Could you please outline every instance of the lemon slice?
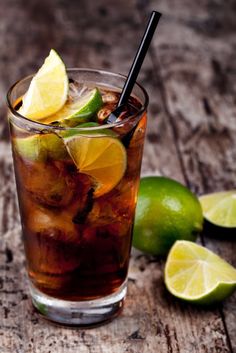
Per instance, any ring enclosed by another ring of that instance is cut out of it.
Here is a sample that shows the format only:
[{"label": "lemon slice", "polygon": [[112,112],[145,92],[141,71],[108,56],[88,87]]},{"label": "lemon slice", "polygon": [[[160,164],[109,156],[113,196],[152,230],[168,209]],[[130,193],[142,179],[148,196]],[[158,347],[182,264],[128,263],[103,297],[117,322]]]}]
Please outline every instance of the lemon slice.
[{"label": "lemon slice", "polygon": [[100,134],[88,136],[84,135],[74,136],[64,139],[68,151],[79,171],[81,173],[87,174],[92,178],[94,186],[94,197],[98,197],[107,193],[113,189],[120,181],[125,173],[127,162],[126,150],[121,142],[116,138],[100,133]]},{"label": "lemon slice", "polygon": [[236,227],[236,190],[230,190],[232,191],[221,192],[205,195],[200,197],[199,200],[201,204],[203,211],[204,216],[207,220],[216,225],[229,228],[233,228]]},{"label": "lemon slice", "polygon": [[22,106],[18,112],[30,119],[35,120],[41,120],[46,117],[55,113],[62,108],[65,103],[67,99],[68,91],[68,79],[65,66],[63,62],[57,53],[52,49],[49,55],[42,66],[33,78],[31,82],[28,90],[23,98],[23,102]]},{"label": "lemon slice", "polygon": [[77,100],[72,102],[68,101],[58,112],[50,116],[43,120],[43,123],[50,124],[50,123],[59,122],[61,126],[66,125],[64,126],[74,127],[82,123],[89,122],[90,118],[94,116],[101,107],[103,103],[101,94],[97,87],[93,89],[77,99]]},{"label": "lemon slice", "polygon": [[209,250],[192,242],[186,241],[177,241],[172,247],[168,256],[165,268],[165,282],[168,290],[177,297],[190,302],[201,304],[212,304],[220,301],[224,299],[232,293],[236,287],[236,269],[235,269],[221,258]]}]

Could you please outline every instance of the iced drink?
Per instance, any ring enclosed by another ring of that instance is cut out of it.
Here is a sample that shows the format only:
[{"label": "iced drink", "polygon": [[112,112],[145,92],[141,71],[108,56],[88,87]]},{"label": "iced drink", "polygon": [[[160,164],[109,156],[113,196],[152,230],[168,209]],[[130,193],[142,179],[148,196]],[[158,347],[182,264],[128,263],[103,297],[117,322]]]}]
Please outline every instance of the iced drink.
[{"label": "iced drink", "polygon": [[[31,119],[22,115],[22,99],[32,78],[25,79],[16,84],[9,93],[10,112],[9,116],[16,180],[31,293],[34,305],[43,315],[55,321],[70,324],[88,325],[106,320],[117,314],[122,306],[125,294],[133,225],[139,180],[146,122],[146,95],[139,85],[115,123],[111,124],[107,122],[108,113],[114,110],[117,104],[124,77],[109,73],[90,70],[67,70],[69,81],[68,97],[65,104],[57,113],[38,119]],[[76,106],[77,114],[70,106]]]}]

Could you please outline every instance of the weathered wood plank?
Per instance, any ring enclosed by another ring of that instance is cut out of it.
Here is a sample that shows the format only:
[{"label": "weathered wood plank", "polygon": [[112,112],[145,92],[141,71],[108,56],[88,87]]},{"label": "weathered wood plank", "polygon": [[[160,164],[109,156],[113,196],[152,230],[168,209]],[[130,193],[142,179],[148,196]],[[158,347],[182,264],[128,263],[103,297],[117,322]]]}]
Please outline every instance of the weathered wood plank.
[{"label": "weathered wood plank", "polygon": [[[0,275],[3,280],[0,284],[0,313],[4,323],[0,325],[0,352],[38,353],[45,352],[74,352],[77,348],[81,353],[88,352],[156,352],[157,347],[162,353],[179,352],[183,353],[196,352],[230,352],[222,320],[218,309],[205,311],[180,303],[172,298],[165,290],[163,283],[161,262],[135,253],[131,265],[128,297],[124,311],[120,317],[106,326],[89,330],[74,330],[55,326],[44,321],[33,310],[27,295],[26,278],[23,266],[24,260],[20,235],[10,157],[6,143],[0,146],[1,155],[0,169],[3,174],[0,190],[6,190],[0,196],[0,204],[2,208],[0,223],[2,237],[0,241]],[[25,7],[17,0],[1,1],[2,23],[0,30],[4,40],[1,44],[0,69],[3,73],[0,85],[0,91],[4,92],[13,81],[35,70],[51,47],[55,47],[63,56],[68,66],[98,67],[126,73],[128,69],[140,37],[144,23],[137,12],[135,1],[120,0],[117,4],[104,0],[97,2],[83,0],[79,2],[62,0],[54,1],[29,1]],[[179,111],[188,110],[186,105],[193,106],[186,97],[184,103],[180,99],[182,95],[189,98],[189,89],[184,90],[191,77],[191,61],[181,49],[177,58],[172,30],[176,37],[181,38],[188,29],[188,24],[179,25],[183,16],[189,11],[185,3],[177,12],[174,21],[168,12],[164,1],[159,1],[157,6],[166,11],[166,24],[162,23],[159,30],[157,45],[147,59],[140,79],[149,92],[151,100],[149,126],[143,166],[143,173],[160,173],[174,177],[181,181],[187,180],[195,191],[207,190],[192,156],[195,144],[194,140],[184,149],[185,143],[193,137],[191,131],[202,122],[197,113],[180,120],[175,110],[176,105],[180,104]],[[175,76],[181,66],[181,55],[186,61],[184,83]],[[210,130],[208,142],[204,142],[204,149],[217,146]],[[170,88],[176,81],[175,89],[179,103],[174,104],[174,97],[165,96],[173,94]],[[3,140],[6,135],[6,125],[0,122],[0,132]],[[161,59],[161,73],[155,63],[157,52]],[[198,106],[198,92],[192,93],[194,104]],[[213,172],[219,168],[219,162],[217,158],[212,168]],[[21,23],[26,23],[29,30],[27,37]],[[200,51],[200,38],[193,38],[199,45],[196,54]],[[230,182],[233,171],[229,171],[226,179]],[[200,15],[205,16],[206,9],[198,10]],[[221,178],[217,184],[226,187]],[[150,7],[156,6],[156,2],[148,2]],[[231,247],[226,244],[224,253]],[[233,129],[233,119],[229,118]],[[220,48],[225,45],[219,41]],[[146,2],[143,10],[147,10]],[[189,170],[193,173],[192,179]]]},{"label": "weathered wood plank", "polygon": [[[221,2],[201,1],[190,5],[181,1],[170,6],[170,1],[160,1],[159,6],[169,20],[168,22],[163,22],[160,30],[161,34],[154,42],[155,51],[153,56],[160,62],[161,74],[163,81],[163,91],[164,99],[171,122],[180,157],[185,170],[186,181],[197,193],[203,193],[229,189],[235,187],[235,175],[236,145],[235,130],[236,126],[235,117],[236,108],[235,99],[235,74],[236,70],[235,61],[235,7],[232,1],[225,3]],[[204,236],[205,244],[235,266],[235,259],[236,245],[234,241],[224,240],[224,234],[222,234],[222,241]],[[236,350],[236,315],[235,295],[224,304],[224,317],[231,342],[231,349]],[[155,7],[155,1],[149,1],[149,8]],[[142,1],[138,4],[142,6]]]}]

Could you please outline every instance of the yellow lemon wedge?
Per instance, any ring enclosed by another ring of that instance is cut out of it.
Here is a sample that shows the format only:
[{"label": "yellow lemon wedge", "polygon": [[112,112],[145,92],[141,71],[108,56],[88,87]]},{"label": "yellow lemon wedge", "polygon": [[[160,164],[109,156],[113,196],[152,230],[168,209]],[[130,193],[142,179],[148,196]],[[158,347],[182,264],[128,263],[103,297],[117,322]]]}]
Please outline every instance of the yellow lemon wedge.
[{"label": "yellow lemon wedge", "polygon": [[30,119],[39,121],[46,117],[56,113],[58,111],[63,107],[67,99],[69,86],[68,79],[65,66],[62,60],[53,48],[42,66],[34,76],[31,82],[28,90],[24,96],[21,108],[19,109],[19,113]]}]

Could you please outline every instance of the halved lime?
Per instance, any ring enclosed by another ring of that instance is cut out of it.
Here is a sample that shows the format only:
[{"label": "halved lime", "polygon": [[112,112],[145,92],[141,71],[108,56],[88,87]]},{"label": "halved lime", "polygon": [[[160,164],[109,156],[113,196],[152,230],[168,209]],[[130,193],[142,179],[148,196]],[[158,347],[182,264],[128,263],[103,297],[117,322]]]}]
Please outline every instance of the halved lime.
[{"label": "halved lime", "polygon": [[165,267],[165,283],[171,294],[184,300],[199,304],[212,304],[223,300],[233,292],[236,288],[236,269],[229,264],[217,255],[205,248],[192,242],[186,241],[177,241],[170,250]]},{"label": "halved lime", "polygon": [[65,126],[74,127],[81,123],[89,122],[90,118],[94,117],[96,113],[101,107],[103,103],[101,94],[97,87],[82,96],[76,99],[77,100],[72,102],[70,101],[66,102],[62,109],[55,114],[44,119],[42,123],[48,124],[56,122],[60,122],[60,125]]},{"label": "halved lime", "polygon": [[97,135],[77,135],[64,139],[68,151],[75,163],[80,173],[88,174],[92,180],[95,189],[94,196],[98,197],[112,190],[119,182],[122,178],[126,170],[127,160],[126,151],[122,143],[117,138],[106,135],[102,133],[97,133]]},{"label": "halved lime", "polygon": [[199,201],[200,201],[205,219],[216,225],[229,228],[233,228],[236,227],[236,190],[230,190],[230,191],[214,193],[206,195],[199,197]]},{"label": "halved lime", "polygon": [[42,66],[33,78],[31,82],[28,90],[23,98],[23,103],[20,109],[19,108],[19,113],[33,120],[41,120],[46,117],[55,113],[62,108],[65,103],[67,99],[68,91],[68,79],[65,66],[63,62],[55,50],[52,49],[49,55]]},{"label": "halved lime", "polygon": [[58,160],[69,158],[68,153],[62,139],[53,133],[47,134],[38,134],[23,138],[13,138],[13,147],[21,157],[33,161],[44,162],[49,158],[53,159]]}]

